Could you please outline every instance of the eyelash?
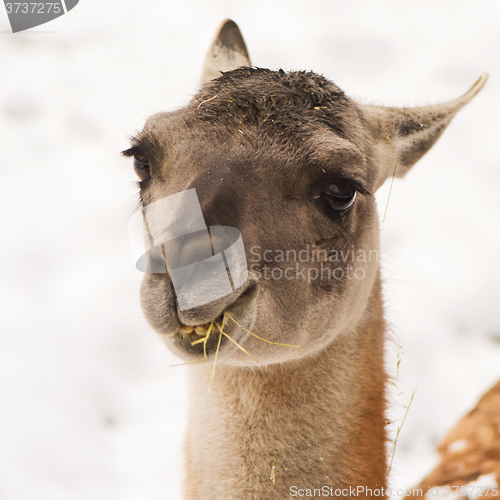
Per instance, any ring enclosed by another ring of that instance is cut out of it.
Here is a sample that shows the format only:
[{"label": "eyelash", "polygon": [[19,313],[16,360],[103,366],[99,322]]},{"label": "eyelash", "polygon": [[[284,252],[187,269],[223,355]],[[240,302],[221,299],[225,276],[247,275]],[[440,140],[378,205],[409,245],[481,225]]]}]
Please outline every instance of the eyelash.
[{"label": "eyelash", "polygon": [[122,155],[133,158],[133,162],[134,170],[136,174],[140,179],[139,184],[140,186],[151,178],[150,165],[150,161],[148,156],[141,147],[136,145],[122,152]]},{"label": "eyelash", "polygon": [[122,155],[126,157],[132,157],[136,155],[134,154],[142,153],[141,147],[140,149],[139,146],[134,146],[121,152]]}]

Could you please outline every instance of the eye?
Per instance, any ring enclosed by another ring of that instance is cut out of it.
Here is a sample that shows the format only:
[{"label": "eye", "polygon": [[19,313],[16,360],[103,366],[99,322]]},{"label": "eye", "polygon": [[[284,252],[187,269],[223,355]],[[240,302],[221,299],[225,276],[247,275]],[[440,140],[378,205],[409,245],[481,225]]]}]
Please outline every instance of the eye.
[{"label": "eye", "polygon": [[134,156],[134,160],[133,164],[134,166],[134,170],[136,174],[141,181],[145,181],[151,177],[150,172],[150,167],[148,155],[140,153],[136,153]]},{"label": "eye", "polygon": [[344,212],[352,206],[356,198],[357,189],[346,180],[342,180],[330,185],[326,190],[322,192],[322,199],[326,206],[337,212]]}]

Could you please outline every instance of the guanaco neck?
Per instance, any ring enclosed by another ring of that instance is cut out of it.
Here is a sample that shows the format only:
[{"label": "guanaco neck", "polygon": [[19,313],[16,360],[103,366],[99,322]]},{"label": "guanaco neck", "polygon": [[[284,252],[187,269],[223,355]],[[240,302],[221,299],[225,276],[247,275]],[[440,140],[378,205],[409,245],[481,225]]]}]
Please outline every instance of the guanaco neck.
[{"label": "guanaco neck", "polygon": [[[352,496],[352,488],[364,487],[374,490],[386,487],[385,382],[383,359],[384,325],[380,287],[378,283],[366,310],[362,326],[348,335],[340,336],[324,350],[313,357],[256,369],[218,366],[210,392],[207,387],[210,370],[202,366],[193,366],[190,375],[190,410],[186,449],[185,500],[258,500],[285,499],[291,496],[307,495],[306,489],[314,490],[326,487],[332,496]],[[373,497],[357,490],[357,498]]]}]

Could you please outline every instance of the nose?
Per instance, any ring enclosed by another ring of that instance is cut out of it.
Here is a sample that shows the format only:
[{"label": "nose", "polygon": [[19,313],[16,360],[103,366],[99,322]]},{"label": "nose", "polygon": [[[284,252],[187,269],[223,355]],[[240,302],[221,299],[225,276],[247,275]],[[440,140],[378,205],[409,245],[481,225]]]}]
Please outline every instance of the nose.
[{"label": "nose", "polygon": [[[176,297],[179,316],[198,317],[200,310],[204,314],[211,310],[212,319],[221,313],[213,314],[223,305],[227,306],[238,297],[248,276],[246,257],[241,234],[237,228],[226,226],[215,226],[207,227],[200,203],[194,188],[157,201],[145,207],[145,223],[150,242],[150,249],[145,257],[149,259],[147,272],[167,274],[166,279],[170,278]],[[209,214],[213,214],[213,209],[205,198],[204,208]]]},{"label": "nose", "polygon": [[182,236],[164,243],[164,247],[168,269],[176,294],[179,309],[183,311],[208,304],[236,292],[245,282],[248,276],[246,259],[241,235],[237,229],[225,226],[213,226],[204,230]]},{"label": "nose", "polygon": [[169,272],[178,269],[195,264],[208,259],[213,256],[211,243],[208,228],[183,235],[163,243],[167,264]]}]

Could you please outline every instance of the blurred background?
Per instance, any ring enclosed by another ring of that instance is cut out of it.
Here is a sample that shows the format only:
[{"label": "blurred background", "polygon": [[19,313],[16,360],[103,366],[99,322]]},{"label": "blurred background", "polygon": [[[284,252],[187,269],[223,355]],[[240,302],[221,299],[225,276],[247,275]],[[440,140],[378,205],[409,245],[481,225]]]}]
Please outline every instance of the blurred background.
[{"label": "blurred background", "polygon": [[[391,335],[386,365],[394,377],[390,395],[391,430],[394,436],[414,390],[416,394],[398,440],[390,482],[398,489],[416,484],[436,463],[434,450],[440,438],[500,376],[500,220],[500,33],[498,0],[424,0],[403,2],[396,0],[235,2],[228,0],[171,2],[116,0],[98,3],[82,0],[70,13],[48,24],[13,36],[4,8],[0,6],[0,142],[2,153],[0,176],[1,249],[0,276],[0,500],[54,499],[91,500],[181,499],[182,445],[187,412],[186,367],[170,367],[177,362],[143,320],[137,296],[142,275],[133,268],[126,225],[137,198],[132,162],[119,155],[150,114],[183,107],[197,89],[205,52],[219,22],[228,16],[240,24],[254,65],[276,69],[311,69],[331,79],[351,97],[365,103],[402,106],[430,104],[453,99],[466,91],[484,70],[491,78],[479,96],[460,112],[433,150],[402,180],[395,181],[382,230],[382,263]],[[389,191],[387,183],[378,193],[379,212],[383,216]]]}]

